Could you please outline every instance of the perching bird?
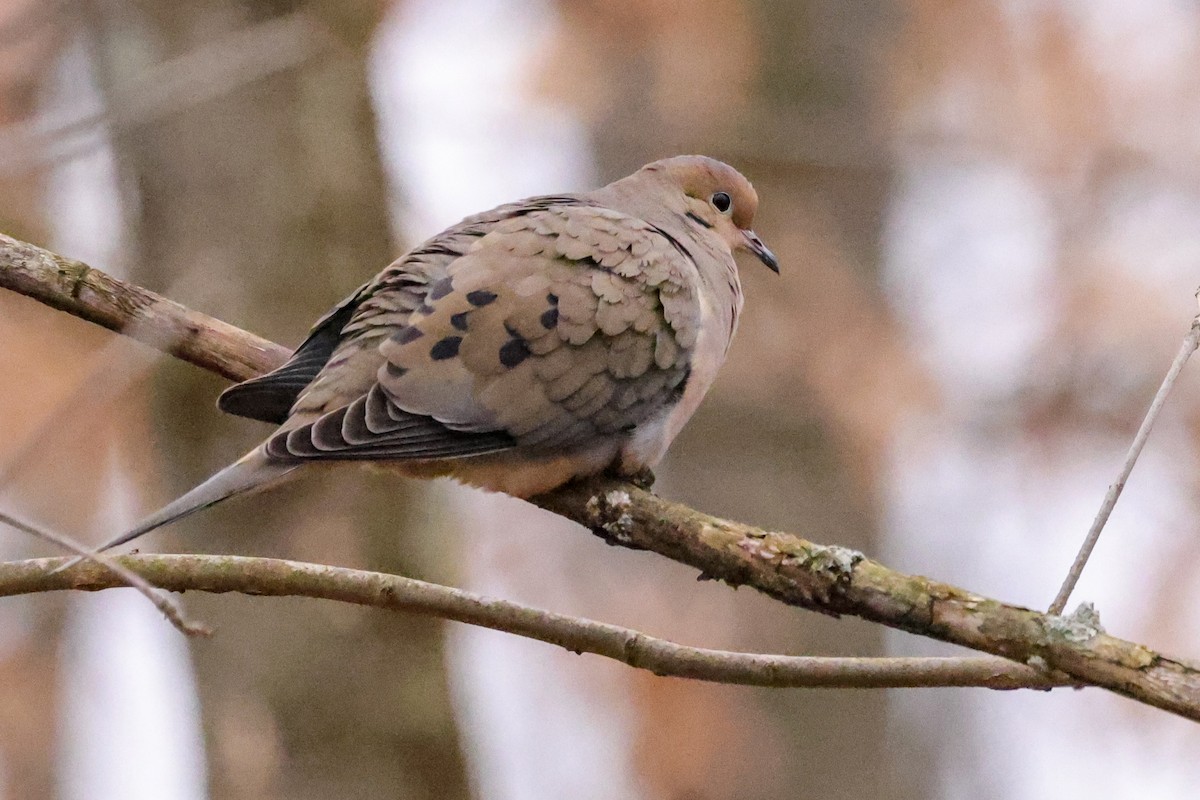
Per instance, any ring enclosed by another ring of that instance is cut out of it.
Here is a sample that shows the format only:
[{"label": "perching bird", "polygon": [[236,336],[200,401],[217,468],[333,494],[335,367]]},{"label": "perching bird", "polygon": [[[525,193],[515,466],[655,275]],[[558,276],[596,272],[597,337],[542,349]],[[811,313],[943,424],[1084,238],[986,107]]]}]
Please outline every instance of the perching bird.
[{"label": "perching bird", "polygon": [[259,447],[101,548],[108,549],[235,495],[267,487],[300,468],[357,460],[384,464],[403,474],[428,478],[446,476],[480,487],[526,498],[609,468],[629,475],[654,466],[707,392],[729,348],[744,301],[733,252],[748,251],[777,273],[777,259],[750,228],[759,201],[750,183],[732,167],[705,156],[684,156],[658,161],[589,194],[534,197],[470,217],[406,253],[319,320],[285,366],[223,392],[217,405],[226,412],[281,425]]}]

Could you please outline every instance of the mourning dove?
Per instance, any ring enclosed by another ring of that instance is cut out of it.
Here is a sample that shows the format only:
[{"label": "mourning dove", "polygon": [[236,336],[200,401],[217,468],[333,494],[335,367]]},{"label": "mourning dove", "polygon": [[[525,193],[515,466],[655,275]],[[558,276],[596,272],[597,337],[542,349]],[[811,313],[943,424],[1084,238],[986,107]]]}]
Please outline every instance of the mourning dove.
[{"label": "mourning dove", "polygon": [[470,217],[406,253],[319,320],[285,366],[226,390],[217,404],[226,412],[280,425],[259,447],[101,548],[113,547],[224,499],[274,484],[303,467],[361,461],[377,462],[403,474],[427,478],[448,476],[474,486],[527,498],[608,468],[629,475],[656,465],[711,385],[730,345],[744,301],[733,252],[748,251],[777,273],[777,259],[750,228],[759,201],[750,183],[731,166],[703,156],[681,156],[656,162],[591,193],[530,198]]}]

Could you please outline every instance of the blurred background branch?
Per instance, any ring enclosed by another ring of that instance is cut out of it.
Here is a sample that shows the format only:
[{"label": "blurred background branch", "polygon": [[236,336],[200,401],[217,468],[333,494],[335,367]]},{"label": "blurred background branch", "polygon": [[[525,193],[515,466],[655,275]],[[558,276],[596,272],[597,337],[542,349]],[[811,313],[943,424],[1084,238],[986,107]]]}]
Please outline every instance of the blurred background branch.
[{"label": "blurred background branch", "polygon": [[[749,585],[782,602],[834,615],[847,614],[1025,663],[1040,662],[1080,682],[1101,687],[1200,722],[1200,669],[1106,634],[1096,620],[1083,615],[1055,617],[1003,604],[946,584],[895,572],[848,549],[813,544],[786,533],[776,533],[722,520],[658,498],[630,484],[599,478],[568,486],[533,500],[536,504],[582,524],[612,544],[650,550],[699,569],[705,577]],[[237,330],[93,269],[7,237],[0,237],[0,286],[46,300],[61,311],[100,318],[117,330],[127,330],[152,347],[175,339],[170,332],[185,328],[190,348],[182,355],[197,365],[213,363],[202,356],[211,329],[218,346],[232,353],[220,366],[248,363],[253,356],[238,358]],[[258,337],[246,335],[244,347],[254,355],[265,350]],[[245,379],[259,373],[250,368],[229,377]]]},{"label": "blurred background branch", "polygon": [[[39,118],[0,127],[0,177],[12,177],[84,154],[88,148],[99,148],[104,140],[96,135],[100,128],[128,129],[168,117],[262,79],[278,71],[295,68],[334,43],[332,35],[312,15],[302,11],[264,21],[203,44],[192,51],[148,68],[136,79],[114,89],[102,108],[74,109],[62,118]],[[46,5],[66,6],[69,0]],[[64,9],[46,9],[47,14]]]}]

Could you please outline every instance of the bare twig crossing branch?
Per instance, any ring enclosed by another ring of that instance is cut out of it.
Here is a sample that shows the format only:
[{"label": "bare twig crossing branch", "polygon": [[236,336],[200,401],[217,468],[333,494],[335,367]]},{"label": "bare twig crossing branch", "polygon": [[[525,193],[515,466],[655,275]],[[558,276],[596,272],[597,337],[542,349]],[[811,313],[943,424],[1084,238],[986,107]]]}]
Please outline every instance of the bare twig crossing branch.
[{"label": "bare twig crossing branch", "polygon": [[1117,479],[1108,489],[1100,508],[1086,537],[1077,554],[1065,579],[1048,611],[1051,614],[1062,614],[1074,589],[1143,449],[1160,412],[1179,375],[1190,357],[1200,345],[1200,315],[1196,315],[1168,372],[1160,386],[1131,444]]},{"label": "bare twig crossing branch", "polygon": [[88,549],[71,539],[26,523],[8,514],[0,512],[0,522],[13,528],[58,546],[80,556],[88,557],[103,569],[109,572],[115,586],[127,586],[136,590],[145,596],[163,615],[172,625],[187,636],[209,636],[212,631],[208,626],[190,621],[185,616],[182,608],[174,599],[156,589],[141,576],[102,554],[90,554]]}]

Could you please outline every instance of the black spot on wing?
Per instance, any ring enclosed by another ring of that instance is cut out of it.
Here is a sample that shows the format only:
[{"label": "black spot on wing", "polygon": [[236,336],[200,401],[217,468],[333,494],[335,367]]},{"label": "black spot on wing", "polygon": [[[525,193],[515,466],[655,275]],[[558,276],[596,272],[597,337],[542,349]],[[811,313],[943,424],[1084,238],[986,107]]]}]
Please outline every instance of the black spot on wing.
[{"label": "black spot on wing", "polygon": [[408,369],[399,365],[389,362],[386,363],[386,373],[389,378],[395,378],[397,379],[403,377],[408,371]]},{"label": "black spot on wing", "polygon": [[497,294],[486,290],[476,290],[468,293],[466,296],[467,301],[472,305],[478,307],[483,307],[495,301],[498,296]]},{"label": "black spot on wing", "polygon": [[558,323],[559,311],[557,307],[551,307],[544,312],[540,317],[541,324],[545,329],[550,330],[554,329]]},{"label": "black spot on wing", "polygon": [[434,361],[450,359],[458,355],[459,349],[463,338],[459,336],[449,336],[439,340],[431,349],[430,356]]},{"label": "black spot on wing", "polygon": [[500,348],[499,355],[499,359],[502,365],[508,368],[514,367],[520,364],[530,355],[530,351],[527,342],[522,338],[517,337],[509,340]]},{"label": "black spot on wing", "polygon": [[468,329],[468,316],[470,312],[461,312],[451,316],[451,324],[456,330],[465,331]]},{"label": "black spot on wing", "polygon": [[428,294],[428,299],[433,300],[437,300],[449,294],[452,290],[452,280],[449,276],[439,280],[430,287]]},{"label": "black spot on wing", "polygon": [[402,345],[408,344],[422,337],[425,333],[415,326],[409,325],[401,329],[392,335],[392,340]]}]

